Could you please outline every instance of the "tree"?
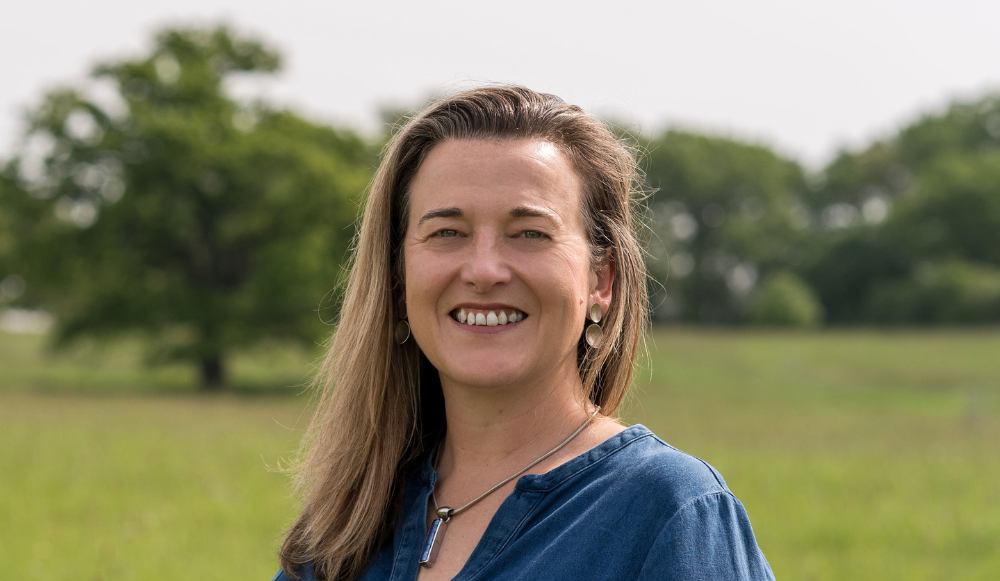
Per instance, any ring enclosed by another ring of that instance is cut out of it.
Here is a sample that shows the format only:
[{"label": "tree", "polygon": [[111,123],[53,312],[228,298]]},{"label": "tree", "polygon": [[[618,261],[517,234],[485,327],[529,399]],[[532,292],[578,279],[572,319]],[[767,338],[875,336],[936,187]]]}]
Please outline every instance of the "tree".
[{"label": "tree", "polygon": [[993,150],[971,154],[942,156],[923,170],[911,194],[906,199],[900,200],[892,217],[887,224],[887,229],[897,245],[908,247],[914,255],[924,260],[939,260],[957,258],[1000,267],[1000,138]]},{"label": "tree", "polygon": [[1000,147],[1000,95],[988,95],[973,101],[952,103],[944,113],[926,115],[906,126],[889,138],[877,141],[860,151],[841,151],[835,159],[824,171],[824,180],[810,199],[820,211],[827,205],[842,203],[855,204],[860,211],[865,203],[877,197],[890,202],[911,191],[919,174],[930,164],[943,157],[959,155],[974,155]]},{"label": "tree", "polygon": [[738,322],[744,318],[747,305],[758,278],[770,271],[791,268],[801,260],[801,244],[809,218],[798,197],[805,186],[803,172],[796,163],[782,158],[766,147],[678,131],[669,131],[642,144],[647,151],[645,158],[647,184],[654,192],[651,205],[654,219],[650,269],[657,280],[664,282],[664,294],[653,293],[654,307],[659,306],[661,317],[707,322]]},{"label": "tree", "polygon": [[[968,315],[957,316],[945,296],[967,296],[961,287],[976,297],[992,278],[986,273],[1000,265],[1000,247],[996,243],[1000,220],[1000,95],[989,95],[973,101],[953,103],[945,112],[921,117],[892,136],[857,152],[843,152],[825,169],[825,181],[808,198],[813,210],[821,216],[819,229],[800,273],[813,287],[822,302],[831,323],[874,322],[973,322]],[[990,307],[982,307],[981,313],[992,312]],[[988,304],[978,299],[968,304]]]},{"label": "tree", "polygon": [[226,95],[223,82],[234,75],[274,73],[281,63],[278,54],[256,41],[222,28],[167,30],[157,34],[152,52],[140,58],[98,65],[92,74],[95,81],[114,88],[114,99],[98,99],[78,89],[52,91],[29,115],[30,127],[22,148],[3,173],[18,184],[18,192],[3,191],[2,212],[18,217],[14,221],[15,259],[6,267],[28,281],[22,302],[52,311],[57,317],[56,343],[62,344],[82,336],[106,336],[137,330],[148,336],[156,360],[183,360],[198,363],[205,388],[218,388],[226,382],[225,358],[233,350],[273,336],[313,343],[326,330],[315,309],[336,281],[352,235],[358,196],[365,188],[376,159],[371,147],[352,133],[321,126],[263,103],[240,104]]}]

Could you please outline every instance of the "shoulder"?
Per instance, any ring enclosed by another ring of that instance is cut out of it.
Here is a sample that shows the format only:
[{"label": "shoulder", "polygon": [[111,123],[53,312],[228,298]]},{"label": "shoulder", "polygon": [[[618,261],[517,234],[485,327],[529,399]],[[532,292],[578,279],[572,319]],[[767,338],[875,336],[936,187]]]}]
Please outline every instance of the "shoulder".
[{"label": "shoulder", "polygon": [[609,457],[613,471],[622,475],[619,486],[629,489],[624,493],[642,495],[650,507],[660,507],[659,518],[655,519],[655,539],[648,553],[639,579],[696,579],[773,580],[773,575],[757,544],[745,509],[728,488],[722,476],[707,462],[674,448],[639,425],[633,440],[620,448],[617,458]]},{"label": "shoulder", "polygon": [[707,463],[667,444],[641,424],[626,429],[585,453],[545,474],[524,476],[518,483],[518,488],[526,492],[535,491],[549,494],[552,505],[567,510],[593,510],[598,507],[611,512],[629,514],[635,526],[647,531],[659,530],[683,507],[698,498],[715,495],[731,495],[721,475]]},{"label": "shoulder", "polygon": [[717,494],[730,494],[724,479],[713,467],[703,460],[681,451],[665,442],[643,426],[639,425],[627,429],[615,437],[620,440],[618,444],[605,459],[608,465],[598,472],[613,473],[614,487],[624,487],[643,494],[656,496],[662,502],[668,502],[677,508],[699,497]]}]

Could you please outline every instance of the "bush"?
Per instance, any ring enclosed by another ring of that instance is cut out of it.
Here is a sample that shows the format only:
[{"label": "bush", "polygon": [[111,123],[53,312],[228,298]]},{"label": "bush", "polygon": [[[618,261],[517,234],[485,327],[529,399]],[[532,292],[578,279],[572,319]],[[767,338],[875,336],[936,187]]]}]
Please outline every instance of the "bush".
[{"label": "bush", "polygon": [[823,319],[823,309],[812,289],[797,276],[784,271],[775,273],[768,277],[752,301],[748,311],[748,319],[754,324],[778,326],[811,327],[819,325]]},{"label": "bush", "polygon": [[1000,268],[957,260],[947,262],[922,265],[911,278],[887,281],[875,285],[865,300],[863,312],[865,321],[886,324],[916,323],[921,324],[964,324],[987,323],[1000,321]]}]

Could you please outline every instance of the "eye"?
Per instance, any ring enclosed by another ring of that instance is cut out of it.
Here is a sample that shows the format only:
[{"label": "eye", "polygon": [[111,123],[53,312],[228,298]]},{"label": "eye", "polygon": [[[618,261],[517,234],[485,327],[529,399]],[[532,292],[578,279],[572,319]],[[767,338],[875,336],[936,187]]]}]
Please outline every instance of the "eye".
[{"label": "eye", "polygon": [[541,238],[543,236],[541,232],[528,230],[522,233],[525,238],[534,239]]},{"label": "eye", "polygon": [[454,237],[458,235],[457,231],[452,229],[444,229],[437,232],[436,235],[443,238],[450,237]]}]

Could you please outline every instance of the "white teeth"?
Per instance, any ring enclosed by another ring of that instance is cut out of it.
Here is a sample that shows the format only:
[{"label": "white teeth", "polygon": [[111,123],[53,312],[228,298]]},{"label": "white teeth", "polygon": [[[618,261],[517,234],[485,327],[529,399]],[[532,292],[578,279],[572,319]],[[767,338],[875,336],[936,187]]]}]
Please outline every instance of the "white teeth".
[{"label": "white teeth", "polygon": [[514,310],[508,311],[493,311],[474,313],[463,308],[455,312],[453,316],[458,322],[469,325],[484,326],[492,326],[512,324],[523,320],[525,316],[522,312]]}]

